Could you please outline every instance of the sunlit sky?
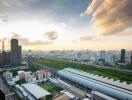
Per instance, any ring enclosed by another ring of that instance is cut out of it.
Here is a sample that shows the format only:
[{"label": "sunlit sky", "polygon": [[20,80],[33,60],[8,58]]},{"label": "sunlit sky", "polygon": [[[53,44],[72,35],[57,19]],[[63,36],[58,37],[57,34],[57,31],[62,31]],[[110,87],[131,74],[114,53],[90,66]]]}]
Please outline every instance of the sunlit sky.
[{"label": "sunlit sky", "polygon": [[103,49],[108,50],[118,50],[124,48],[131,50],[132,48],[132,10],[131,12],[132,6],[132,0],[0,0],[0,40],[5,41],[6,49],[10,49],[10,39],[15,38],[19,39],[20,45],[22,45],[24,51],[29,49],[34,50],[83,50],[88,49],[95,50],[99,50]]}]

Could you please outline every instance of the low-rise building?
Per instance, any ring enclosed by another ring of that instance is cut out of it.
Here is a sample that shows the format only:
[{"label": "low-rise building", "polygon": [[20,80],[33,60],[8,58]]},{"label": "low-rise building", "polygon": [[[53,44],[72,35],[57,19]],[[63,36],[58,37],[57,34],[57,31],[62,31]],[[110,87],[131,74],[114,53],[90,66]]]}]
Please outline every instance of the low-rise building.
[{"label": "low-rise building", "polygon": [[17,72],[20,79],[24,79],[25,77],[25,71],[19,71]]},{"label": "low-rise building", "polygon": [[16,87],[16,91],[21,98],[25,100],[42,100],[40,99],[45,100],[46,100],[46,96],[51,95],[51,93],[50,93],[36,84],[26,83],[28,84],[22,84],[21,86],[19,85],[14,86]]},{"label": "low-rise building", "polygon": [[13,80],[12,75],[13,75],[12,72],[8,71],[4,72],[3,73],[3,77],[9,86],[10,85],[15,85],[15,81]]},{"label": "low-rise building", "polygon": [[51,75],[50,72],[49,72],[45,70],[40,70],[36,72],[36,76],[37,80],[41,80],[45,78],[46,78]]}]

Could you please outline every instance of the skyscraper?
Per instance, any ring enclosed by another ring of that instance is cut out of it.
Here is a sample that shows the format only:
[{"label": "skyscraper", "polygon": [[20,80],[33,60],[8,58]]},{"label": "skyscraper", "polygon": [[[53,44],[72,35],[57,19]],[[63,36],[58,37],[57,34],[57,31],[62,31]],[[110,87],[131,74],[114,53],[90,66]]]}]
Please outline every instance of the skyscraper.
[{"label": "skyscraper", "polygon": [[105,50],[101,50],[100,53],[100,59],[105,60],[106,52]]},{"label": "skyscraper", "polygon": [[32,67],[32,55],[31,50],[29,50],[28,57],[28,66],[31,67]]},{"label": "skyscraper", "polygon": [[115,63],[115,55],[114,55],[111,53],[106,53],[105,60],[105,62],[111,64],[109,65],[114,65]]},{"label": "skyscraper", "polygon": [[22,61],[21,63],[22,59],[22,46],[18,46],[18,64],[21,65]]},{"label": "skyscraper", "polygon": [[16,39],[12,39],[11,42],[11,62],[12,66],[16,66],[21,64],[21,46],[18,45],[18,40]]},{"label": "skyscraper", "polygon": [[4,48],[4,41],[2,41],[2,51],[0,53],[0,67],[4,67],[5,66],[10,65],[11,61],[11,52],[9,51],[5,51]]},{"label": "skyscraper", "polygon": [[0,53],[0,66],[1,68],[3,64],[3,60],[2,55],[3,55],[1,51]]},{"label": "skyscraper", "polygon": [[132,64],[132,51],[131,53],[131,66]]},{"label": "skyscraper", "polygon": [[11,52],[7,51],[5,51],[7,52],[3,51],[3,65],[6,66],[11,64]]},{"label": "skyscraper", "polygon": [[125,49],[121,49],[120,62],[121,63],[125,63],[126,51]]}]

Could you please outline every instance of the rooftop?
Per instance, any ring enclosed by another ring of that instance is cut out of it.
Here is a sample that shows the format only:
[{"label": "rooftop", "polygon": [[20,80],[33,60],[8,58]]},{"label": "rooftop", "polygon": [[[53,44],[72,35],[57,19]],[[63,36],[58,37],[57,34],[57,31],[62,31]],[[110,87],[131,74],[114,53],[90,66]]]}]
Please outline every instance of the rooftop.
[{"label": "rooftop", "polygon": [[65,68],[64,70],[76,73],[77,74],[90,78],[95,79],[95,80],[103,82],[111,85],[119,87],[125,89],[132,91],[132,84],[128,84],[125,82],[120,82],[120,80],[116,80],[110,79],[107,77],[100,76],[88,73],[77,69],[69,68]]},{"label": "rooftop", "polygon": [[36,98],[38,99],[43,97],[47,95],[50,95],[50,93],[39,86],[35,84],[28,83],[26,84],[21,85],[30,93]]}]

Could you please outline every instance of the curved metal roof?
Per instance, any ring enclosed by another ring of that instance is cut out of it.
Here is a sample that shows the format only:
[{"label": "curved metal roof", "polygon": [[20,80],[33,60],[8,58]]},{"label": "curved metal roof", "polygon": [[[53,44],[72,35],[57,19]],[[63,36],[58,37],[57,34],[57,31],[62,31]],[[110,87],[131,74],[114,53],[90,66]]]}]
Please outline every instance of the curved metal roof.
[{"label": "curved metal roof", "polygon": [[132,100],[132,92],[122,89],[118,87],[113,86],[99,81],[97,80],[95,80],[91,78],[85,77],[80,74],[75,73],[68,71],[64,69],[65,70],[58,71],[58,74],[63,77],[72,81],[79,84],[91,89],[93,89],[100,92],[115,98],[123,100]]}]

